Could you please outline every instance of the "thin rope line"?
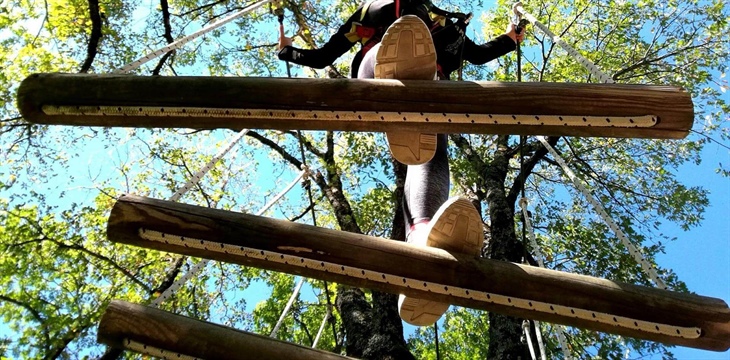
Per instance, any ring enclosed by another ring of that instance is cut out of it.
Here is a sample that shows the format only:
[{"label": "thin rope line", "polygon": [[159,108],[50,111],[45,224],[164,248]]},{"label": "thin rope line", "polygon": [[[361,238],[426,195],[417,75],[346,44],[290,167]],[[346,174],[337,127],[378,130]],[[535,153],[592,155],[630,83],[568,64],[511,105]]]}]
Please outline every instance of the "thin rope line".
[{"label": "thin rope line", "polygon": [[530,326],[529,324],[529,320],[523,320],[522,324],[523,332],[525,337],[531,357],[532,360],[537,360],[536,357],[533,344],[532,343],[532,339],[531,334],[529,330]]},{"label": "thin rope line", "polygon": [[228,23],[249,12],[257,9],[271,1],[272,0],[264,0],[247,7],[219,21],[212,23],[198,31],[173,42],[150,53],[112,72],[114,74],[123,74],[138,68],[145,63],[154,59],[165,53],[178,49],[187,43],[202,36],[215,29]]},{"label": "thin rope line", "polygon": [[312,345],[312,348],[316,348],[319,341],[323,332],[327,322],[329,319],[331,315],[330,309],[328,308],[324,318],[323,319]]},{"label": "thin rope line", "polygon": [[664,282],[660,279],[658,274],[654,268],[645,258],[638,248],[631,243],[629,239],[585,186],[569,168],[562,157],[556,151],[542,136],[536,137],[547,149],[562,168],[568,178],[572,181],[574,185],[584,196],[603,220],[620,240],[628,249],[630,254],[641,267],[644,273],[661,289],[666,289],[667,287]]},{"label": "thin rope line", "polygon": [[300,279],[296,286],[285,307],[281,314],[279,319],[271,333],[269,337],[275,338],[279,330],[281,325],[298,295],[304,282],[304,278],[300,276]]},{"label": "thin rope line", "polygon": [[[536,241],[536,238],[527,207],[528,199],[524,197],[519,202],[523,214],[524,226],[526,228],[530,244],[535,253],[535,257],[540,268],[545,268],[542,252]],[[563,326],[559,325],[556,325],[560,345],[564,355],[565,360],[570,360],[572,357],[569,349],[567,345],[567,341],[564,334],[565,330]],[[536,332],[538,337],[538,341],[542,358],[545,359],[545,349],[542,340],[542,335],[539,326],[539,322],[535,321]]]},{"label": "thin rope line", "polygon": [[524,10],[521,4],[516,4],[515,10],[543,32],[545,34],[551,38],[553,42],[562,48],[582,65],[594,76],[599,79],[600,82],[605,83],[614,83],[614,80],[609,76],[598,68],[594,63],[584,57],[576,50],[564,41],[558,36],[551,32],[546,26],[541,23],[532,15]]},{"label": "thin rope line", "polygon": [[202,178],[204,176],[240,141],[249,131],[249,129],[243,129],[233,138],[227,147],[223,149],[202,168],[168,199],[170,201],[176,202],[186,193],[192,188],[197,185]]},{"label": "thin rope line", "polygon": [[537,340],[541,358],[542,360],[546,360],[547,359],[546,354],[546,350],[544,344],[539,321],[533,321],[535,328],[536,336]]}]

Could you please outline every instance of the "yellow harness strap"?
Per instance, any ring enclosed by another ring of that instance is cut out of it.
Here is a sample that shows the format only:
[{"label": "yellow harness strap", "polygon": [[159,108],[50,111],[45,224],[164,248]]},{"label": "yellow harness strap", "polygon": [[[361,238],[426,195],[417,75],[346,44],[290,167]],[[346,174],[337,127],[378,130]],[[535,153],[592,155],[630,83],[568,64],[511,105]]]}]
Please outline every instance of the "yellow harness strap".
[{"label": "yellow harness strap", "polygon": [[[352,27],[349,33],[344,35],[353,43],[359,41],[364,45],[370,38],[370,36],[366,37],[362,36],[363,31],[358,32],[358,28],[365,28],[361,23],[366,15],[369,7],[374,0],[370,0],[361,8],[360,13],[360,17],[359,22],[353,22]],[[372,32],[372,30],[364,32]]]}]

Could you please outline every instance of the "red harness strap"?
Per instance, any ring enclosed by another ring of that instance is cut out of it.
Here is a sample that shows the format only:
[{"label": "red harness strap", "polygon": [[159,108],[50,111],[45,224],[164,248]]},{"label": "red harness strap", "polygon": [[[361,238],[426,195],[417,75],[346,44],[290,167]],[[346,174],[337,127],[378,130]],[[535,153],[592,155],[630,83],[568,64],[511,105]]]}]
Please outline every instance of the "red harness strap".
[{"label": "red harness strap", "polygon": [[358,24],[356,24],[355,31],[358,37],[362,39],[369,39],[373,37],[375,33],[375,29],[371,27],[366,27],[362,25]]}]

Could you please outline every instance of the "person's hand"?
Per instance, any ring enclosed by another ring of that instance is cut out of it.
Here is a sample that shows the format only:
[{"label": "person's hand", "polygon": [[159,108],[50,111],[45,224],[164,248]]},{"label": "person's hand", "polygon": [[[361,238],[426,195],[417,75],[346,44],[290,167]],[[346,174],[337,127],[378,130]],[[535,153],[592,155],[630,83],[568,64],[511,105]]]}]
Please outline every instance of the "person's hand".
[{"label": "person's hand", "polygon": [[507,29],[505,33],[505,35],[509,36],[516,44],[521,43],[524,39],[525,34],[525,30],[523,27],[521,32],[517,35],[516,28],[517,27],[515,24],[509,23]]},{"label": "person's hand", "polygon": [[279,50],[280,50],[287,46],[292,46],[292,39],[289,37],[285,36],[285,34],[283,24],[280,24],[279,30],[280,30],[279,46]]}]

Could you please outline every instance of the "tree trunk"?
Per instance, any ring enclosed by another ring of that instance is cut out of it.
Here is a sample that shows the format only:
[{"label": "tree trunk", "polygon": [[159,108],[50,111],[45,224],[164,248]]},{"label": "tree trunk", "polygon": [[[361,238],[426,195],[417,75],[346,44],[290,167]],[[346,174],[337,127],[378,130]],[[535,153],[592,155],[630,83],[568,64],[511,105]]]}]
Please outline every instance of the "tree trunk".
[{"label": "tree trunk", "polygon": [[[397,295],[389,294],[376,291],[372,291],[372,304],[368,303],[364,292],[360,289],[342,285],[338,285],[336,305],[342,319],[346,335],[345,346],[347,355],[367,359],[387,360],[414,359],[407,347],[403,334],[403,326],[397,310]],[[341,227],[347,231],[361,233],[360,229],[347,199],[343,196],[342,183],[338,172],[334,170],[334,160],[332,157],[327,176],[328,185],[327,193]],[[399,164],[394,164],[397,188],[395,194],[396,209],[393,219],[393,227],[392,238],[403,241],[405,237],[404,222],[402,212],[403,186],[405,182],[405,175],[406,167]],[[319,182],[321,187],[325,182],[320,178]]]},{"label": "tree trunk", "polygon": [[[486,197],[491,225],[491,239],[489,256],[493,259],[521,263],[523,246],[518,242],[514,227],[514,203],[508,203],[505,191],[505,182],[509,167],[509,157],[506,155],[508,136],[500,136],[497,143],[498,148],[492,160],[487,167],[483,169]],[[529,359],[528,347],[521,341],[522,333],[522,319],[503,315],[492,312],[489,315],[489,336],[490,342],[488,352],[488,359]]]}]

